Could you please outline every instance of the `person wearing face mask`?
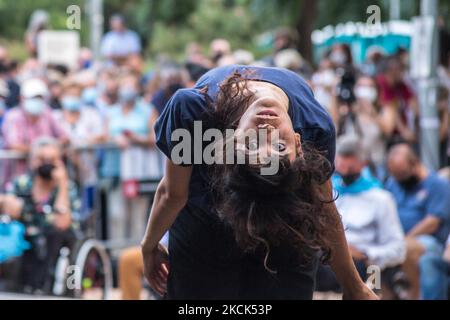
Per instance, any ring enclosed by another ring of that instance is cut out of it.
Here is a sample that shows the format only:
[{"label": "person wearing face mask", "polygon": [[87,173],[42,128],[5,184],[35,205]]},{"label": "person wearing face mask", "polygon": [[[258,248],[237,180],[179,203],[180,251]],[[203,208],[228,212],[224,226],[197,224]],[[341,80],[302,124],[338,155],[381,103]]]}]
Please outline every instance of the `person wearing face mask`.
[{"label": "person wearing face mask", "polygon": [[86,107],[82,101],[81,92],[81,86],[74,82],[67,82],[64,86],[61,100],[62,110],[61,112],[55,112],[55,117],[62,126],[69,138],[71,145],[90,145],[101,141],[103,133],[102,122],[98,112],[94,109]]},{"label": "person wearing face mask", "polygon": [[63,144],[67,143],[67,137],[60,125],[53,118],[52,113],[45,100],[48,95],[47,85],[41,80],[36,78],[32,78],[23,82],[21,90],[21,102],[20,107],[12,109],[5,115],[4,122],[2,129],[6,147],[9,149],[21,152],[28,152],[31,144],[40,137],[45,136],[53,137]]},{"label": "person wearing face mask", "polygon": [[119,104],[118,93],[119,88],[119,84],[117,80],[118,76],[117,74],[111,71],[105,71],[100,73],[99,78],[96,89],[97,98],[96,101],[96,107],[102,116],[103,117],[107,117],[107,114]]},{"label": "person wearing face mask", "polygon": [[29,166],[29,172],[16,178],[9,193],[22,200],[21,207],[20,213],[13,217],[24,224],[26,228],[26,239],[31,245],[31,249],[25,252],[21,258],[20,279],[17,289],[29,293],[41,292],[50,295],[53,279],[51,270],[55,268],[60,249],[64,247],[72,248],[76,240],[72,223],[72,216],[76,215],[80,207],[76,188],[69,178],[64,164],[62,160],[62,152],[58,141],[50,137],[41,137],[35,141],[31,147]]},{"label": "person wearing face mask", "polygon": [[406,144],[399,144],[392,148],[388,156],[388,169],[391,176],[384,187],[393,194],[397,204],[401,224],[406,235],[407,253],[404,269],[411,283],[411,290],[412,298],[420,298],[428,300],[447,300],[447,267],[442,259],[445,243],[449,234],[450,226],[450,184],[435,173],[428,170],[410,146]]},{"label": "person wearing face mask", "polygon": [[380,72],[376,78],[377,86],[379,89],[379,99],[381,107],[385,116],[385,124],[388,147],[398,143],[416,143],[417,141],[419,108],[417,98],[412,88],[405,79],[405,68],[398,56],[388,56],[380,64]]},{"label": "person wearing face mask", "polygon": [[79,182],[82,187],[83,193],[83,203],[86,210],[82,213],[87,215],[94,205],[86,199],[92,199],[94,194],[95,186],[98,180],[96,155],[94,150],[90,149],[95,145],[104,141],[104,130],[102,120],[97,110],[84,105],[81,99],[81,87],[77,82],[69,81],[64,84],[61,98],[62,110],[54,112],[55,120],[60,124],[70,141],[71,148],[68,151],[68,156],[71,161],[70,173]]},{"label": "person wearing face mask", "polygon": [[334,68],[337,69],[341,68],[346,69],[353,69],[353,59],[350,46],[347,44],[341,43],[333,46],[330,52],[328,57],[333,64]]},{"label": "person wearing face mask", "polygon": [[138,77],[133,74],[128,74],[121,79],[118,93],[120,104],[108,113],[106,133],[110,141],[118,146],[119,150],[108,150],[103,160],[101,170],[103,177],[108,177],[120,182],[111,194],[109,207],[111,216],[111,238],[128,238],[132,236],[140,237],[144,233],[147,204],[147,199],[134,192],[137,181],[161,178],[158,154],[156,150],[154,133],[151,122],[152,107],[142,101],[140,97],[140,87]]},{"label": "person wearing face mask", "polygon": [[337,83],[337,78],[334,69],[332,68],[331,61],[325,58],[321,62],[319,69],[316,73],[314,73],[311,80],[312,82],[314,94],[317,101],[329,112],[332,104],[333,93],[333,89]]},{"label": "person wearing face mask", "polygon": [[[336,201],[336,205],[341,215],[349,248],[353,259],[362,279],[367,281],[367,266],[372,265],[378,265],[382,271],[382,283],[388,290],[390,289],[396,298],[406,298],[401,295],[397,285],[393,279],[392,274],[400,275],[399,265],[403,263],[406,253],[403,230],[400,224],[395,203],[391,194],[381,188],[381,183],[370,175],[365,168],[367,164],[365,149],[356,136],[343,136],[338,139],[335,164],[336,172],[332,177],[333,187],[339,195]],[[318,276],[319,290],[334,289],[337,280],[330,281],[330,269],[323,266]]]},{"label": "person wearing face mask", "polygon": [[[32,78],[23,82],[21,88],[21,101],[19,106],[11,109],[5,114],[3,121],[2,129],[4,148],[21,153],[27,154],[33,142],[41,137],[46,136],[52,137],[56,139],[62,144],[66,144],[68,141],[66,134],[58,122],[52,117],[52,111],[48,106],[46,102],[48,95],[47,85],[40,79],[36,78]],[[26,162],[21,160],[2,161],[2,176],[4,180],[2,183],[11,181],[15,177],[26,172]]]},{"label": "person wearing face mask", "polygon": [[375,168],[379,168],[384,164],[386,151],[385,136],[390,128],[386,128],[386,113],[379,111],[378,104],[378,93],[375,80],[368,76],[360,76],[357,80],[353,90],[354,94],[354,101],[347,104],[340,102],[339,98],[335,98],[332,105],[331,112],[336,123],[338,135],[354,135],[360,138],[364,147],[368,150],[368,155],[371,163]]}]

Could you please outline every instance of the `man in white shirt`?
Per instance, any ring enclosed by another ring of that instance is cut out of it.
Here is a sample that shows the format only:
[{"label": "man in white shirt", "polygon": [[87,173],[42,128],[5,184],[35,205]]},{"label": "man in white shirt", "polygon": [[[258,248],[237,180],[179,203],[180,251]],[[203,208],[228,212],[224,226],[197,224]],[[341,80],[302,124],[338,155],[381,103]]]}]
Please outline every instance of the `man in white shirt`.
[{"label": "man in white shirt", "polygon": [[338,141],[335,165],[336,173],[333,177],[333,185],[338,195],[336,206],[342,217],[346,236],[350,251],[356,266],[362,278],[366,280],[371,269],[384,271],[402,264],[405,258],[406,250],[402,228],[398,216],[395,202],[391,194],[381,188],[381,184],[374,178],[366,168],[367,164],[364,149],[356,136],[343,136]]},{"label": "man in white shirt", "polygon": [[405,252],[404,234],[398,216],[395,201],[390,193],[382,189],[379,183],[364,169],[367,165],[364,153],[360,143],[356,137],[344,137],[338,140],[336,163],[336,173],[333,179],[334,186],[339,195],[336,205],[342,217],[350,249],[355,262],[363,261],[368,265],[375,265],[383,269],[401,264],[405,258]]}]

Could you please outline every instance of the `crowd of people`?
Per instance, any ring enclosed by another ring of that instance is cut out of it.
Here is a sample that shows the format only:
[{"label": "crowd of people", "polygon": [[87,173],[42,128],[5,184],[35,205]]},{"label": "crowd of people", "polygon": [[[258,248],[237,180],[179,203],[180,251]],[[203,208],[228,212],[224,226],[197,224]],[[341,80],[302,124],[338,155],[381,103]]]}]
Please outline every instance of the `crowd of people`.
[{"label": "crowd of people", "polygon": [[[408,73],[410,61],[408,51],[401,48],[394,55],[387,55],[379,48],[369,51],[363,65],[355,65],[349,44],[337,44],[324,54],[316,69],[297,52],[290,31],[283,29],[276,33],[273,54],[257,61],[251,52],[233,49],[226,39],[215,39],[206,55],[197,43],[188,44],[183,64],[175,63],[163,55],[157,58],[153,70],[146,70],[140,40],[136,33],[128,29],[123,15],[113,15],[110,21],[110,29],[101,42],[102,63],[95,62],[88,48],[81,49],[77,68],[73,70],[61,65],[42,65],[37,57],[36,40],[39,32],[48,28],[48,18],[42,12],[34,16],[25,40],[30,57],[23,63],[17,63],[6,47],[0,46],[0,211],[23,223],[25,236],[31,247],[22,253],[20,274],[14,289],[30,292],[50,292],[52,269],[63,243],[73,243],[77,231],[96,207],[95,196],[99,189],[108,190],[108,239],[139,239],[143,235],[150,204],[149,197],[136,192],[136,181],[156,180],[162,177],[164,170],[164,159],[156,147],[153,127],[166,104],[178,89],[193,86],[204,73],[217,66],[239,64],[286,68],[298,73],[308,82],[317,100],[329,113],[335,123],[338,140],[333,184],[337,195],[336,203],[344,223],[351,254],[363,279],[367,278],[367,267],[377,265],[382,270],[383,296],[401,299],[447,299],[450,255],[450,169],[450,126],[450,51],[442,55],[437,102],[439,116],[440,172],[434,172],[424,166],[419,153],[420,137],[420,116],[416,85]],[[138,299],[141,293],[143,265],[140,249],[128,248],[119,258],[119,282],[125,299]],[[324,266],[318,272],[318,289],[339,290],[331,272]]]}]

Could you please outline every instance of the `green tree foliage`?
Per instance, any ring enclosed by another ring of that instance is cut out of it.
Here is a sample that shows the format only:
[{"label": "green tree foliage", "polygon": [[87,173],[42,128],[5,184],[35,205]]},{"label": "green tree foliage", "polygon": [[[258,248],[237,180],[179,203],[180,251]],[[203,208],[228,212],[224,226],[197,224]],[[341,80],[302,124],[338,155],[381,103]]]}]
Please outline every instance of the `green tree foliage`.
[{"label": "green tree foliage", "polygon": [[[126,16],[130,26],[140,34],[151,54],[164,51],[174,56],[181,56],[187,43],[191,41],[197,41],[206,48],[213,38],[222,37],[229,39],[234,48],[240,48],[256,50],[255,39],[264,32],[273,30],[279,26],[297,27],[302,16],[302,10],[309,10],[307,6],[303,7],[304,0],[126,0],[104,0],[105,30],[108,29],[108,16],[119,11]],[[11,41],[22,41],[31,13],[37,9],[44,9],[49,12],[52,28],[57,29],[64,29],[66,24],[66,7],[75,4],[84,9],[87,0],[0,0],[0,39]],[[349,21],[365,21],[368,17],[366,11],[369,5],[379,5],[382,10],[382,20],[389,19],[389,0],[351,0],[347,1],[329,0],[315,0],[318,5],[312,20],[314,29]],[[402,1],[402,19],[408,19],[419,13],[420,0]],[[86,13],[83,9],[81,34],[83,43],[87,44],[89,29]],[[447,15],[446,22],[450,21],[449,17],[450,0],[440,0],[440,13]]]}]

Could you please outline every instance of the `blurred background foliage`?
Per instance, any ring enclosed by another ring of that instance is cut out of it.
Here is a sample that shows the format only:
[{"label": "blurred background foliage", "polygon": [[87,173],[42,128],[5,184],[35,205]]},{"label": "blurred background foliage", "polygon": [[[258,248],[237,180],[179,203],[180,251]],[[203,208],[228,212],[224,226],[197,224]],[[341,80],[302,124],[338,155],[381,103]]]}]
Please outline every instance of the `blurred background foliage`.
[{"label": "blurred background foliage", "polygon": [[[304,41],[313,29],[349,21],[365,21],[368,16],[366,12],[368,5],[379,5],[382,10],[382,21],[389,19],[389,0],[352,0],[348,1],[328,0],[126,0],[104,0],[105,30],[108,30],[107,19],[112,13],[121,12],[127,17],[129,26],[141,35],[147,54],[151,57],[157,53],[164,53],[174,58],[179,58],[183,56],[186,44],[191,41],[197,41],[206,51],[211,40],[220,37],[228,39],[235,48],[241,48],[253,51],[258,58],[270,51],[271,34],[277,27],[287,26],[299,32],[299,51],[308,51],[308,41]],[[22,43],[30,15],[35,9],[44,9],[49,11],[52,29],[66,29],[67,7],[74,4],[79,5],[84,13],[86,0],[0,0],[0,41],[7,44],[16,58],[21,59],[24,55]],[[420,0],[402,0],[401,18],[407,20],[419,13]],[[84,45],[89,44],[89,28],[87,14],[82,14],[81,38]],[[448,11],[450,7],[450,0],[440,0],[441,11],[448,21]]]}]

